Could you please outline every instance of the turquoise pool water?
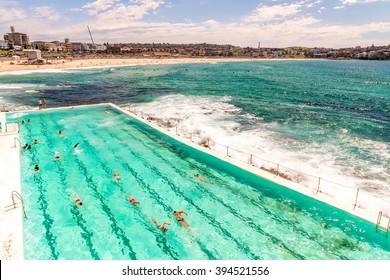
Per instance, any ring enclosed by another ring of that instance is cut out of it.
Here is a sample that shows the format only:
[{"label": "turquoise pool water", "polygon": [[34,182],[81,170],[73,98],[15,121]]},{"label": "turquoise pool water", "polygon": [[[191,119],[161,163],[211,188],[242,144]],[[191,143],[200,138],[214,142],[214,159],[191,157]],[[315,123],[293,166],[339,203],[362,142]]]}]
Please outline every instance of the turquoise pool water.
[{"label": "turquoise pool water", "polygon": [[[390,242],[383,233],[376,233],[374,225],[349,214],[246,172],[220,160],[178,142],[108,105],[68,109],[6,114],[8,121],[24,120],[27,124],[21,125],[21,143],[31,143],[31,149],[21,153],[22,192],[28,217],[24,222],[25,259],[182,259],[379,259],[390,259]],[[177,222],[172,214],[174,210],[189,213],[184,217],[191,226],[187,229]],[[160,223],[170,221],[166,235],[151,222],[153,217]],[[85,204],[77,208],[74,202],[75,192]],[[140,206],[132,205],[125,196],[130,195],[140,202]],[[209,184],[202,182],[195,177],[198,172]],[[120,174],[122,180],[114,181],[114,171]],[[54,160],[54,152],[59,152],[62,160]],[[41,172],[34,173],[35,164],[39,165]],[[58,135],[59,129],[64,131],[63,136]],[[35,138],[40,144],[32,144]],[[72,148],[79,142],[78,149]]]}]

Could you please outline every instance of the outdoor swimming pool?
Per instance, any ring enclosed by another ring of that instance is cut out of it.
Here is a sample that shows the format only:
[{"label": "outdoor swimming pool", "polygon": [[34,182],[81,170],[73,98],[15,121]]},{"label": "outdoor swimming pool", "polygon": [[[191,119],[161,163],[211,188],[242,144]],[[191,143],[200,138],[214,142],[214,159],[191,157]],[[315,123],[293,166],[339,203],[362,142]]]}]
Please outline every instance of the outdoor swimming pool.
[{"label": "outdoor swimming pool", "polygon": [[[263,179],[177,141],[108,105],[7,114],[7,121],[25,121],[20,133],[22,145],[30,143],[31,149],[21,153],[22,193],[28,217],[24,222],[24,253],[26,259],[159,259],[217,259],[221,260],[240,259],[390,259],[390,241],[382,234],[376,233],[374,225],[335,208]],[[176,221],[172,211],[185,211],[189,215],[184,217],[191,227],[187,229]],[[153,217],[160,223],[170,221],[166,235],[151,221]],[[75,192],[85,204],[77,208],[74,202]],[[140,206],[132,205],[125,196],[130,195],[140,202]],[[195,177],[198,172],[209,184],[202,182]],[[114,181],[114,171],[121,175],[121,180]],[[62,160],[55,160],[54,153],[59,152]],[[36,164],[40,166],[40,172],[33,172]],[[63,130],[64,134],[60,136],[58,130]],[[32,144],[35,138],[40,144]],[[72,148],[79,142],[78,149]]]}]

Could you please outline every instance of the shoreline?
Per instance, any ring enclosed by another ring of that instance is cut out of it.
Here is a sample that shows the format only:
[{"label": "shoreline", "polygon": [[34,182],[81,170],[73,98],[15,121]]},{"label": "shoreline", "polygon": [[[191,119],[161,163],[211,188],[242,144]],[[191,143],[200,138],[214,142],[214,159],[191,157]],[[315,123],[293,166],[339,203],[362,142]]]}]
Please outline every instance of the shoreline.
[{"label": "shoreline", "polygon": [[235,57],[229,58],[224,57],[218,58],[201,57],[193,58],[151,58],[78,58],[70,60],[68,59],[64,59],[52,60],[47,63],[41,64],[27,64],[27,59],[12,60],[8,59],[0,59],[0,73],[6,74],[7,73],[12,73],[22,71],[69,69],[79,69],[114,67],[119,67],[143,65],[159,65],[180,64],[203,63],[214,63],[235,62],[258,61],[291,61],[314,60],[320,61],[322,59],[282,58],[269,59],[257,58],[239,58]]},{"label": "shoreline", "polygon": [[26,59],[14,60],[0,60],[0,73],[10,73],[18,71],[45,70],[67,69],[90,68],[110,67],[113,66],[120,67],[142,65],[163,65],[172,64],[207,63],[230,62],[255,61],[258,59],[248,58],[80,58],[82,59],[62,60],[53,60],[45,64],[25,64]]}]

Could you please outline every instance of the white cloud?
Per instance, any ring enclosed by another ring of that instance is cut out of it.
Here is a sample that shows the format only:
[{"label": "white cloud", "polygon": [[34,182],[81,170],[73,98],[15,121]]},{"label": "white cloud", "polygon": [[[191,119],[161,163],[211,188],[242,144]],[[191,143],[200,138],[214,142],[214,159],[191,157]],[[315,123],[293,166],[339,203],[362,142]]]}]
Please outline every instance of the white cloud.
[{"label": "white cloud", "polygon": [[348,5],[361,4],[377,2],[381,2],[385,0],[341,0],[341,4],[344,5]]},{"label": "white cloud", "polygon": [[[366,24],[335,24],[319,20],[314,16],[306,16],[301,11],[310,3],[316,3],[317,10],[326,5],[317,5],[322,1],[314,0],[297,2],[290,4],[277,3],[273,6],[260,6],[246,17],[236,22],[221,22],[214,18],[201,22],[182,22],[178,23],[160,22],[147,22],[143,20],[146,15],[154,13],[169,2],[153,0],[126,0],[126,2],[114,1],[101,1],[89,2],[89,8],[83,7],[82,12],[89,12],[94,11],[94,16],[86,18],[73,24],[47,26],[47,19],[44,15],[50,16],[50,9],[37,9],[41,16],[33,16],[32,9],[25,11],[21,8],[11,7],[7,9],[0,7],[0,21],[3,26],[13,25],[17,18],[17,31],[30,34],[31,40],[61,40],[67,36],[73,41],[89,42],[90,40],[86,25],[91,27],[95,41],[99,43],[108,42],[112,43],[141,42],[200,43],[204,42],[213,43],[230,44],[242,46],[256,46],[260,40],[263,46],[282,47],[297,45],[312,47],[341,47],[355,45],[388,45],[388,39],[386,34],[390,33],[390,22],[373,22]],[[371,36],[367,38],[367,34],[375,34],[375,39]]]},{"label": "white cloud", "polygon": [[243,19],[246,22],[262,22],[276,20],[283,19],[290,16],[299,14],[304,3],[303,1],[298,3],[288,4],[287,3],[270,6],[263,5],[258,7],[253,11],[251,15]]},{"label": "white cloud", "polygon": [[325,7],[321,7],[318,11],[318,13],[321,13],[325,10],[327,9]]},{"label": "white cloud", "polygon": [[105,24],[109,24],[139,20],[149,13],[154,13],[160,5],[164,4],[164,0],[129,0],[128,3],[123,3],[118,0],[97,0],[97,1],[88,3],[82,7],[87,10],[89,15],[95,15],[98,22],[102,22],[105,21]]},{"label": "white cloud", "polygon": [[87,9],[89,14],[91,15],[95,15],[101,12],[109,9],[113,7],[119,0],[96,0],[98,1],[90,2],[86,3],[83,7],[83,8]]},{"label": "white cloud", "polygon": [[25,19],[27,17],[25,12],[23,9],[15,8],[8,9],[4,9],[0,7],[0,22],[14,22]]},{"label": "white cloud", "polygon": [[60,14],[53,9],[52,7],[48,6],[41,6],[33,9],[33,16],[41,17],[47,19],[45,20],[50,20],[54,21],[59,19],[60,18]]},{"label": "white cloud", "polygon": [[168,2],[165,6],[167,8],[174,8],[175,6],[172,2]]}]

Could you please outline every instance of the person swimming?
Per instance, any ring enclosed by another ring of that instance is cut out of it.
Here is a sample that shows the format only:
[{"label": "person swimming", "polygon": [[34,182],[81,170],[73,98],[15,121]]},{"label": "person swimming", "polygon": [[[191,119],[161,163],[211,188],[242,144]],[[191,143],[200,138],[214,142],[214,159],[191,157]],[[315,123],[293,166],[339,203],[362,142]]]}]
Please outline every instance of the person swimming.
[{"label": "person swimming", "polygon": [[78,206],[78,207],[83,205],[84,204],[79,197],[77,193],[74,199],[75,204]]},{"label": "person swimming", "polygon": [[132,205],[140,205],[140,202],[137,201],[132,197],[130,195],[126,195],[126,196],[130,203],[131,201]]},{"label": "person swimming", "polygon": [[119,174],[115,172],[115,169],[114,171],[114,180],[117,181],[121,180],[121,176]]},{"label": "person swimming", "polygon": [[166,225],[170,225],[170,222],[164,222],[161,226],[153,217],[152,220],[159,229],[165,234],[167,231],[169,229],[164,226]]},{"label": "person swimming", "polygon": [[34,141],[34,144],[39,144],[38,140],[36,138]]},{"label": "person swimming", "polygon": [[75,144],[73,148],[76,150],[77,149],[78,149],[79,144],[80,144],[82,143],[78,143],[76,144]]},{"label": "person swimming", "polygon": [[59,152],[55,152],[54,158],[56,159],[54,160],[61,160],[61,157]]},{"label": "person swimming", "polygon": [[176,219],[179,223],[185,227],[188,227],[189,225],[182,216],[182,214],[186,215],[187,217],[188,215],[186,212],[182,211],[174,211],[173,213]]},{"label": "person swimming", "polygon": [[34,172],[39,172],[40,170],[38,164],[36,164],[34,168]]},{"label": "person swimming", "polygon": [[63,130],[59,130],[58,133],[58,135],[63,136],[64,133]]},{"label": "person swimming", "polygon": [[209,184],[209,182],[201,177],[202,176],[198,174],[194,174],[194,176],[198,178],[199,180],[208,184]]}]

